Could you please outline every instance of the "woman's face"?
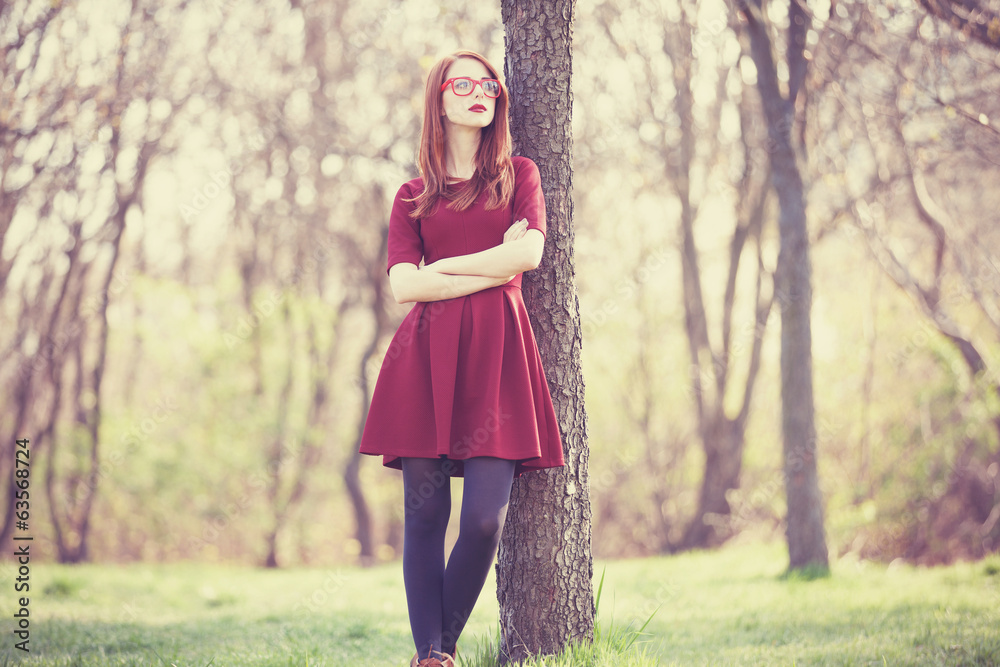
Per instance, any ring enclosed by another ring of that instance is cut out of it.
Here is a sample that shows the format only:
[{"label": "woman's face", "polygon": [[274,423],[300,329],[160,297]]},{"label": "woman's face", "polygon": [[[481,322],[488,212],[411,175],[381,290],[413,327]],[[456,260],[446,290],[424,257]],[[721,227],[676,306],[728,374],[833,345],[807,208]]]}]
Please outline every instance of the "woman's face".
[{"label": "woman's face", "polygon": [[[493,120],[495,111],[496,99],[486,96],[481,85],[476,85],[471,94],[464,96],[456,95],[451,84],[442,93],[442,104],[447,124],[478,128],[488,127]],[[458,58],[448,69],[445,80],[457,77],[468,77],[476,82],[493,77],[480,61],[470,58]]]}]

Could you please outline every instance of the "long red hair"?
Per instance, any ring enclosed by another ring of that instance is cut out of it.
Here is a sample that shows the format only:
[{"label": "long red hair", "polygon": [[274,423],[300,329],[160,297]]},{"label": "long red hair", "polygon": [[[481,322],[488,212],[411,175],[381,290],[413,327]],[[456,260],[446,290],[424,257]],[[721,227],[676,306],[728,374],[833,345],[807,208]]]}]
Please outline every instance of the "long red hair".
[{"label": "long red hair", "polygon": [[501,94],[496,98],[494,120],[481,130],[480,141],[475,158],[475,171],[465,188],[450,187],[447,179],[445,133],[441,86],[451,65],[459,58],[469,58],[477,60],[484,65],[491,77],[500,81],[499,73],[483,56],[475,52],[463,50],[446,56],[436,63],[429,72],[425,92],[425,108],[417,166],[424,183],[424,191],[415,198],[416,208],[410,215],[414,218],[426,217],[434,211],[440,197],[449,200],[454,210],[464,210],[471,206],[484,189],[488,192],[487,209],[502,208],[510,202],[514,187],[514,173],[511,159],[512,143],[508,120],[508,90],[501,80]]}]

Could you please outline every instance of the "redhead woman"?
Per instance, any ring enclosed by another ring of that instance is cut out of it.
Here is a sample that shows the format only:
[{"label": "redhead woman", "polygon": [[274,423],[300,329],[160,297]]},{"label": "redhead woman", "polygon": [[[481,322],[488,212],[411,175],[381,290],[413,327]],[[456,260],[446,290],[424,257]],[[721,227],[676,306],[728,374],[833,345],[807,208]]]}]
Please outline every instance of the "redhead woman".
[{"label": "redhead woman", "polygon": [[[538,266],[543,250],[547,222],[538,169],[530,159],[514,156],[508,122],[508,93],[495,68],[481,55],[466,50],[442,58],[430,71],[426,86],[424,116],[418,162],[420,177],[402,184],[395,198],[389,221],[388,272],[392,293],[398,303],[414,303],[385,353],[359,451],[383,457],[383,466],[402,470],[404,511],[403,578],[415,651],[411,667],[454,666],[457,642],[477,600],[495,557],[514,478],[534,470],[564,465],[559,431],[538,350],[521,293],[521,274]],[[451,477],[464,477],[458,539],[445,563],[445,536],[451,511]]]}]

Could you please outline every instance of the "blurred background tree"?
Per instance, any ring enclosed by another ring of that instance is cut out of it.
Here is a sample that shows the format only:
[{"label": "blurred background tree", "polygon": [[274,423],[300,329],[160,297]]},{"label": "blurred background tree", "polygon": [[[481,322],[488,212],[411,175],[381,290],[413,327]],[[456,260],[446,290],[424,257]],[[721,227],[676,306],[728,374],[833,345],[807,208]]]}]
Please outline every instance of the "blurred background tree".
[{"label": "blurred background tree", "polygon": [[[0,464],[6,539],[14,531],[11,464],[15,437],[32,440],[32,528],[40,555],[65,561],[220,560],[282,565],[392,560],[402,544],[399,476],[355,452],[366,403],[392,330],[406,311],[385,298],[383,253],[390,193],[413,175],[426,68],[442,54],[465,47],[505,61],[500,4],[414,2],[149,2],[145,0],[18,1],[0,4]],[[794,127],[812,262],[812,346],[818,481],[832,556],[942,562],[997,551],[1000,537],[1000,292],[998,80],[997,1],[770,1],[759,6],[782,54],[791,16],[806,16],[800,47],[806,73],[777,61],[774,73],[782,93],[801,76]],[[775,149],[758,92],[758,68],[738,40],[745,26],[736,8],[724,2],[580,2],[576,3],[573,123],[574,223],[589,439],[595,557],[638,556],[782,534],[787,517],[780,429],[779,329],[775,317],[779,201],[768,187]]]},{"label": "blurred background tree", "polygon": [[[818,485],[811,319],[813,299],[810,248],[806,217],[807,201],[799,154],[805,147],[793,141],[796,131],[796,106],[808,69],[805,47],[812,20],[804,4],[794,1],[789,2],[783,30],[771,33],[762,0],[756,0],[741,6],[743,49],[753,63],[768,133],[771,170],[771,184],[778,203],[779,252],[775,274],[775,297],[780,308],[781,326],[781,349],[780,358],[783,467],[786,502],[785,530],[791,569],[814,567],[828,570],[828,550],[826,542],[822,499]],[[775,57],[775,43],[784,41],[784,59]]]},{"label": "blurred background tree", "polygon": [[[876,520],[855,539],[863,555],[903,555],[922,562],[938,562],[960,557],[977,557],[1000,547],[1000,426],[997,345],[1000,340],[1000,266],[997,261],[996,194],[989,185],[1000,181],[997,97],[983,93],[1000,83],[999,3],[923,1],[912,10],[891,12],[877,5],[838,6],[826,27],[817,76],[817,102],[814,106],[814,168],[827,219],[819,234],[835,228],[865,247],[877,270],[909,298],[907,320],[912,323],[906,346],[887,355],[878,335],[882,295],[873,291],[869,303],[873,321],[866,325],[862,418],[853,503]],[[885,416],[894,426],[878,422],[876,378],[884,373],[905,377],[915,368],[909,361],[929,363],[916,377],[917,392],[893,383],[890,391],[911,393],[909,415]]]}]

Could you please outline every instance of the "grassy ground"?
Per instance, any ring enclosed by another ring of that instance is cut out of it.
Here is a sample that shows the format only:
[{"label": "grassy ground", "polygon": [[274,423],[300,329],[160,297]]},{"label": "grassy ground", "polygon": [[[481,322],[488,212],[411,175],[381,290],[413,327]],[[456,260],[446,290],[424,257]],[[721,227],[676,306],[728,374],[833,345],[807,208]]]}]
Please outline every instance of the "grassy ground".
[{"label": "grassy ground", "polygon": [[[937,569],[880,566],[846,561],[835,562],[832,577],[812,581],[780,579],[786,559],[781,544],[730,547],[718,552],[687,554],[676,557],[596,563],[597,574],[607,568],[599,616],[602,630],[636,628],[655,612],[640,642],[649,659],[636,654],[616,661],[608,644],[596,651],[606,656],[544,661],[548,667],[568,665],[859,665],[1000,665],[1000,559]],[[162,566],[66,566],[31,564],[29,655],[14,649],[13,614],[18,609],[9,567],[0,592],[1,635],[0,664],[108,666],[113,665],[258,665],[279,666],[321,665],[402,666],[412,653],[398,563],[365,570],[270,570],[189,564]],[[486,667],[478,657],[496,634],[496,606],[493,581],[489,581],[460,644],[467,667]]]}]

